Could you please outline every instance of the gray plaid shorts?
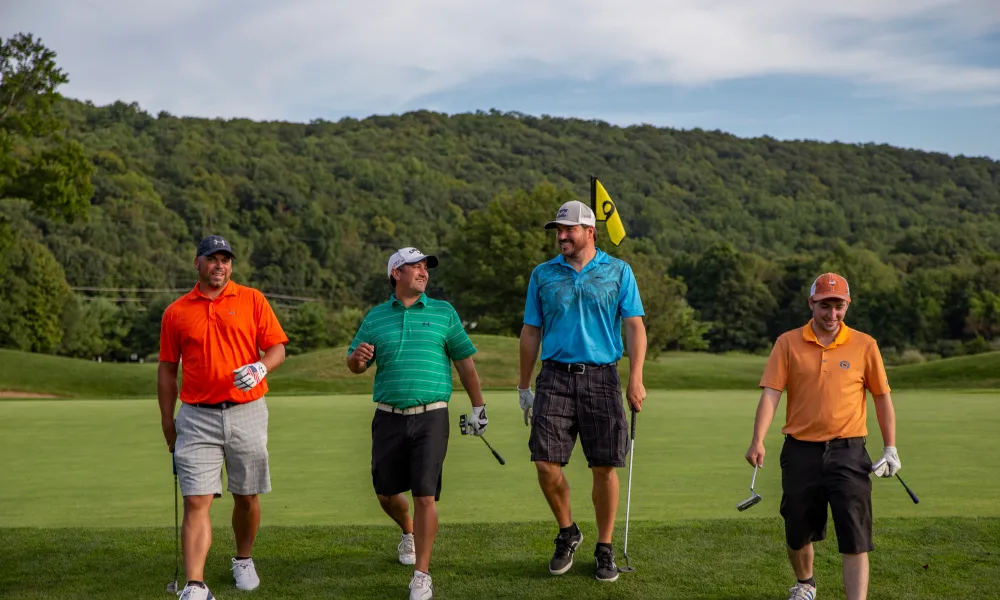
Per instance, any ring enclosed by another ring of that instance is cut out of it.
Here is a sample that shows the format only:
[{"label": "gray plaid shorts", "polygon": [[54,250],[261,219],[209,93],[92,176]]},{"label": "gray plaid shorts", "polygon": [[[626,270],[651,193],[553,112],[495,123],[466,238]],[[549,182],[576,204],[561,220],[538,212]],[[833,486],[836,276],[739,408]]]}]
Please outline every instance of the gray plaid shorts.
[{"label": "gray plaid shorts", "polygon": [[578,434],[589,467],[625,467],[628,445],[628,428],[619,376],[615,364],[588,368],[581,374],[558,369],[546,361],[536,379],[536,391],[529,445],[532,460],[568,464]]},{"label": "gray plaid shorts", "polygon": [[183,403],[176,417],[177,438],[174,453],[181,494],[187,496],[222,494],[222,469],[224,464],[228,480],[227,489],[230,493],[241,495],[255,495],[271,491],[267,445],[268,435],[268,409],[263,397],[258,400],[224,409],[203,408]]}]

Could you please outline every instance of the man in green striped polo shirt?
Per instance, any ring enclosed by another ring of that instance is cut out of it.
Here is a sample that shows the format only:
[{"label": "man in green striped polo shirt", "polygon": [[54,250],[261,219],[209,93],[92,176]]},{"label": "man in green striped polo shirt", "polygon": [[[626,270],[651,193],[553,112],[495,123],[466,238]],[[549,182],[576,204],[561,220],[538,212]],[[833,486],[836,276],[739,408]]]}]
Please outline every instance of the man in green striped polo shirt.
[{"label": "man in green striped polo shirt", "polygon": [[[443,463],[446,455],[449,435],[448,403],[452,393],[452,361],[472,403],[471,427],[473,435],[482,435],[488,423],[478,375],[472,358],[476,350],[464,329],[456,311],[448,302],[428,298],[425,293],[429,275],[428,269],[437,267],[438,259],[409,246],[398,251],[389,258],[387,273],[394,292],[388,301],[370,309],[348,350],[347,365],[353,373],[362,373],[374,363],[377,367],[372,398],[377,405],[372,424],[372,475],[375,492],[383,509],[402,529],[402,538],[397,548],[401,564],[415,564],[415,571],[410,583],[410,600],[426,600],[433,598],[429,562],[438,524],[436,502],[440,499]],[[415,506],[411,519],[405,491],[411,491]]]}]

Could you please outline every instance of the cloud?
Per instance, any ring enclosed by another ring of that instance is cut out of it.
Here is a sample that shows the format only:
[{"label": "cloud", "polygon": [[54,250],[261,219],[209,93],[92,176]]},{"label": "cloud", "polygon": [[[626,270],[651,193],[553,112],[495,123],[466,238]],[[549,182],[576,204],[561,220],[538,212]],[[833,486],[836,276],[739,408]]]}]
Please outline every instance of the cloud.
[{"label": "cloud", "polygon": [[148,110],[207,116],[244,116],[259,119],[307,119],[319,112],[391,113],[417,100],[488,80],[500,87],[535,80],[602,81],[621,86],[671,86],[697,88],[740,79],[779,76],[828,77],[848,82],[862,93],[892,98],[898,102],[980,106],[1000,102],[1000,64],[974,61],[965,54],[1000,31],[1000,14],[992,0],[757,0],[478,0],[258,1],[38,0],[0,8],[0,36],[31,30],[59,53],[59,61],[72,78],[64,93],[101,104],[116,100],[137,101]]}]

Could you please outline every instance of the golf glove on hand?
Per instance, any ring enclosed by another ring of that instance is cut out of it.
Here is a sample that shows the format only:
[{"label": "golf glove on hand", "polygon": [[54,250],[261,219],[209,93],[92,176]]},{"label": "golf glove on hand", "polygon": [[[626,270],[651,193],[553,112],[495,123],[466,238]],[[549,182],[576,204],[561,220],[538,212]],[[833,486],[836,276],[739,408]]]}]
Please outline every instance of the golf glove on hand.
[{"label": "golf glove on hand", "polygon": [[262,381],[263,381],[267,374],[267,370],[262,361],[245,365],[233,371],[234,375],[234,385],[240,390],[246,392],[251,390]]},{"label": "golf glove on hand", "polygon": [[488,424],[488,418],[485,409],[485,404],[477,407],[472,407],[472,413],[470,422],[472,435],[479,436],[483,434]]},{"label": "golf glove on hand", "polygon": [[528,389],[522,389],[518,387],[520,408],[521,408],[524,414],[524,422],[526,426],[530,426],[533,412],[532,408],[534,400],[534,395],[529,387]]},{"label": "golf glove on hand", "polygon": [[894,476],[901,467],[901,463],[895,447],[888,446],[884,448],[884,455],[878,462],[873,465],[872,469],[876,476],[885,478]]}]

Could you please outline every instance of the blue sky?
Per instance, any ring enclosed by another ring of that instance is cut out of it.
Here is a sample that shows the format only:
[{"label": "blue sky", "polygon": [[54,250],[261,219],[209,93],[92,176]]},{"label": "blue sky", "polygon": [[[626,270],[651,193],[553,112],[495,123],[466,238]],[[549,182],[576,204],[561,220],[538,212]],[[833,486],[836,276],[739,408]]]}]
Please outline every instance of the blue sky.
[{"label": "blue sky", "polygon": [[492,109],[684,128],[718,129],[743,136],[870,142],[1000,159],[1000,11],[995,0],[478,0],[262,1],[258,0],[16,0],[0,5],[0,36],[31,31],[59,54],[59,62],[72,78],[62,93],[102,105],[119,99],[140,104],[146,111],[184,115],[302,121],[398,113],[422,107],[450,113]]}]

